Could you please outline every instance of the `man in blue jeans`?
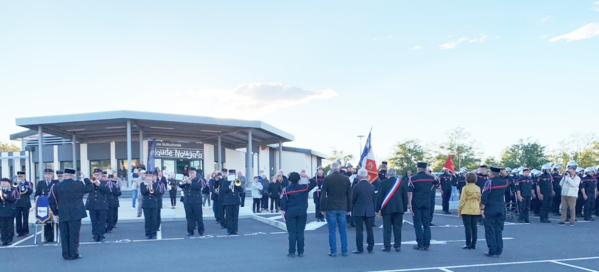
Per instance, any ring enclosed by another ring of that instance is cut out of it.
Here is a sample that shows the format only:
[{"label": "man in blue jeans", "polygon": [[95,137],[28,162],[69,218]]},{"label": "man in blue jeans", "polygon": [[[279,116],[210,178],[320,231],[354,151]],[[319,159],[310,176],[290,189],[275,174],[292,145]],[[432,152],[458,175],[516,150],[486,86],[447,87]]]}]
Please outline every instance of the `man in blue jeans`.
[{"label": "man in blue jeans", "polygon": [[321,191],[321,206],[322,214],[325,215],[328,223],[329,231],[329,239],[330,251],[329,256],[336,257],[337,252],[336,235],[336,228],[339,227],[339,230],[341,242],[341,252],[344,257],[348,255],[346,224],[346,215],[351,215],[351,185],[348,177],[340,173],[340,165],[338,162],[334,162],[331,166],[332,173],[325,177]]}]

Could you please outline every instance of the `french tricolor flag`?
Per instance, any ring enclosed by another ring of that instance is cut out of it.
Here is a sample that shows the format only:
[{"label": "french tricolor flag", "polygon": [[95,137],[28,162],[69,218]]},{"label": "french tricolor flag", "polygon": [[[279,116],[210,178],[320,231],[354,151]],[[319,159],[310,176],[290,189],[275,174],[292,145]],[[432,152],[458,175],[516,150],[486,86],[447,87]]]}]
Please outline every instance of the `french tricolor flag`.
[{"label": "french tricolor flag", "polygon": [[378,177],[378,173],[377,166],[373,152],[371,144],[371,133],[370,131],[363,151],[364,152],[362,152],[359,164],[360,167],[367,170],[369,174],[368,179],[369,182],[371,183],[377,179]]}]

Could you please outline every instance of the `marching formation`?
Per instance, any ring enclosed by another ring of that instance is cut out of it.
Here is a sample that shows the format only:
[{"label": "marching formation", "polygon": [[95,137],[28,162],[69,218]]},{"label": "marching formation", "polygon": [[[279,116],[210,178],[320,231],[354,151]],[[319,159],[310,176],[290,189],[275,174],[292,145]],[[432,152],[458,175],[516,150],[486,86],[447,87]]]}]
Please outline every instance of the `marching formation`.
[{"label": "marching formation", "polygon": [[[377,176],[372,177],[372,171],[358,168],[356,172],[349,163],[343,169],[338,161],[331,164],[331,171],[326,175],[321,167],[311,179],[304,171],[289,173],[288,177],[280,173],[270,184],[264,175],[256,176],[250,186],[254,213],[268,208],[268,199],[271,198],[271,211],[279,209],[287,227],[289,244],[288,257],[304,256],[304,233],[308,216],[308,200],[311,192],[315,206],[315,220],[327,222],[329,231],[329,256],[348,255],[347,227],[355,227],[356,254],[364,253],[364,230],[366,234],[366,251],[373,254],[375,217],[381,216],[383,224],[383,252],[401,252],[403,216],[408,212],[412,215],[417,244],[413,248],[420,251],[430,251],[436,190],[441,192],[443,213],[450,214],[449,203],[453,188],[457,188],[460,200],[457,212],[464,224],[466,239],[463,249],[476,249],[477,225],[483,223],[488,250],[485,255],[491,257],[500,257],[503,251],[502,233],[507,214],[516,215],[520,223],[530,223],[530,213],[539,214],[541,223],[550,223],[549,214],[562,215],[558,225],[565,225],[567,220],[573,227],[578,216],[590,222],[598,211],[597,171],[595,167],[581,168],[573,161],[569,163],[565,172],[560,165],[545,165],[539,170],[522,167],[514,169],[482,165],[474,172],[462,167],[457,174],[446,168],[437,177],[424,162],[417,163],[417,173],[406,172],[402,177],[395,168],[388,169],[385,161],[379,168]],[[63,258],[69,260],[81,258],[78,251],[81,220],[89,215],[91,221],[93,240],[100,243],[116,227],[121,189],[114,177],[99,169],[94,169],[91,179],[80,174],[81,180],[76,180],[77,171],[71,168],[56,172],[58,179],[54,179],[54,172],[50,169],[44,169],[44,178],[35,185],[25,179],[25,173],[18,171],[18,180],[14,183],[4,177],[1,182],[0,226],[2,246],[11,245],[15,230],[18,236],[27,236],[29,232],[28,221],[32,193],[36,198],[36,206],[47,201],[50,213],[43,222],[45,242],[53,242],[56,236],[53,226],[58,222]],[[246,181],[242,174],[231,169],[213,173],[208,181],[202,178],[201,170],[192,167],[185,178],[178,182],[171,181],[170,186],[181,188],[187,226],[187,236],[205,235],[202,208],[210,195],[216,222],[231,235],[237,235],[239,208],[244,205]],[[140,203],[145,221],[145,235],[147,239],[156,239],[161,220],[162,197],[167,191],[167,181],[161,171],[144,171],[133,174],[134,180],[139,180]],[[263,207],[263,191],[269,192]],[[337,230],[342,248],[337,248]]]}]

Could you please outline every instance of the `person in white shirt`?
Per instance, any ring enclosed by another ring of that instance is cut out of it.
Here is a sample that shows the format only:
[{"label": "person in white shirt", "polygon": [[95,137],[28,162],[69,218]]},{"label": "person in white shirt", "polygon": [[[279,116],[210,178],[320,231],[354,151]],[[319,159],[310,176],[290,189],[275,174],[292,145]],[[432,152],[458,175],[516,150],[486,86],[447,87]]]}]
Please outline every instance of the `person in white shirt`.
[{"label": "person in white shirt", "polygon": [[561,212],[561,221],[557,224],[564,225],[568,215],[568,209],[570,213],[570,225],[574,227],[576,215],[575,210],[576,203],[578,196],[579,186],[581,181],[580,177],[576,173],[576,169],[578,166],[575,161],[570,161],[568,164],[568,170],[564,174],[562,180],[560,181],[560,185],[562,189],[561,194],[562,198],[561,203],[562,207]]}]

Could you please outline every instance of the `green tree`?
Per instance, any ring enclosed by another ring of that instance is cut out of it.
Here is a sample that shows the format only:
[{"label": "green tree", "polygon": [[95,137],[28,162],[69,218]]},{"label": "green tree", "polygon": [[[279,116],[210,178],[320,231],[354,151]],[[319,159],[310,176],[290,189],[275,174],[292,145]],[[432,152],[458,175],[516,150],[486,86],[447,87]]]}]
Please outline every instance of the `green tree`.
[{"label": "green tree", "polygon": [[0,142],[0,152],[14,152],[22,150],[17,146],[11,143],[8,143]]},{"label": "green tree", "polygon": [[503,153],[501,161],[502,165],[506,167],[515,168],[522,166],[532,168],[540,169],[542,165],[549,162],[549,158],[545,153],[545,146],[543,146],[537,141],[532,142],[529,137],[525,140],[521,138],[517,143],[512,145],[506,148]]},{"label": "green tree", "polygon": [[438,151],[434,157],[431,168],[435,171],[440,171],[450,154],[457,170],[458,169],[464,166],[471,170],[478,167],[481,160],[477,150],[474,145],[475,141],[471,138],[470,133],[461,127],[455,127],[446,132],[447,137],[447,141],[438,146]]},{"label": "green tree", "polygon": [[489,157],[488,157],[484,160],[484,164],[490,167],[492,165],[497,165],[501,166],[500,160],[499,162],[495,157],[491,156]]},{"label": "green tree", "polygon": [[582,167],[595,166],[599,163],[599,137],[594,133],[583,134],[579,133],[575,133],[560,142],[558,148],[552,151],[550,158],[554,163],[558,163],[565,167],[569,161],[574,160]]},{"label": "green tree", "polygon": [[391,158],[389,158],[390,167],[397,167],[403,173],[409,170],[416,171],[416,164],[420,161],[424,161],[425,155],[425,151],[423,147],[417,139],[408,139],[402,142],[398,142],[395,146],[393,150],[393,154]]},{"label": "green tree", "polygon": [[[325,174],[330,170],[330,166],[331,164],[339,159],[341,162],[341,167],[345,167],[346,163],[351,162],[354,158],[354,156],[350,154],[346,155],[344,151],[340,150],[338,150],[334,145],[331,149],[330,155],[328,159],[327,160],[328,166],[327,164],[324,168],[324,172]],[[355,164],[354,167],[356,166]]]}]

